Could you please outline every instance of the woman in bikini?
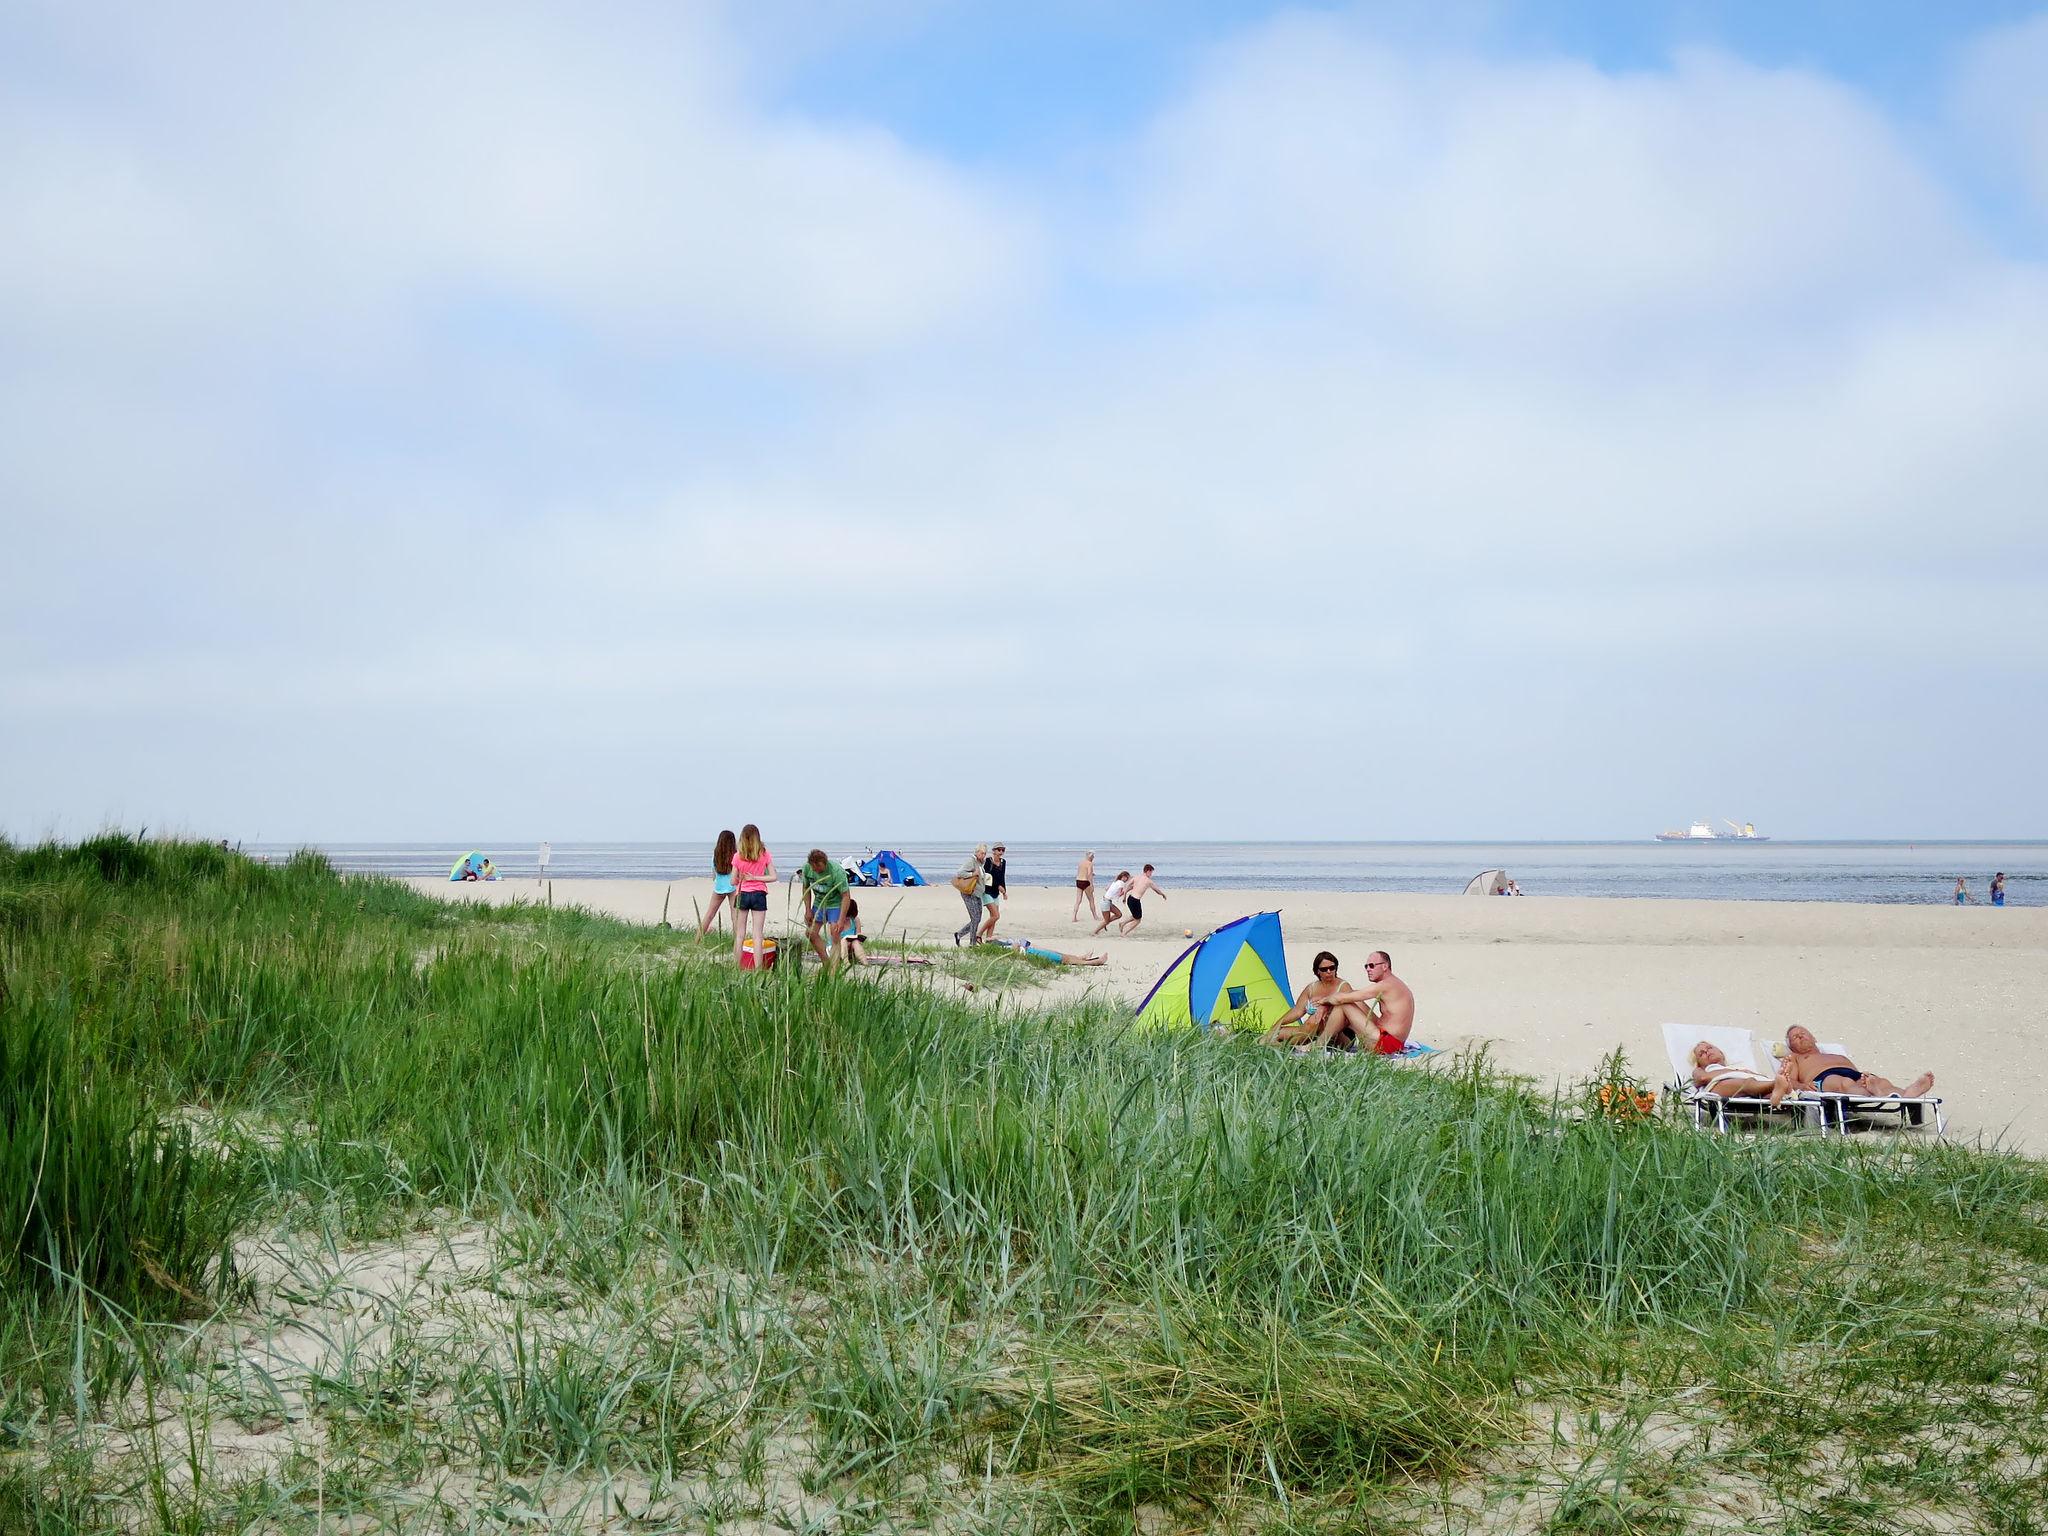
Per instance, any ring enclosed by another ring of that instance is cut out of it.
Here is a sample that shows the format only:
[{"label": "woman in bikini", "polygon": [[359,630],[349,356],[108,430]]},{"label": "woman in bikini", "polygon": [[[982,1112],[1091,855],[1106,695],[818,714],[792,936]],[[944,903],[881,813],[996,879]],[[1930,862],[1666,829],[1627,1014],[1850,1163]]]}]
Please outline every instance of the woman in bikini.
[{"label": "woman in bikini", "polygon": [[1728,1065],[1724,1052],[1709,1042],[1701,1041],[1692,1050],[1693,1071],[1692,1082],[1695,1087],[1722,1097],[1770,1097],[1773,1103],[1779,1102],[1792,1087],[1783,1068],[1775,1079],[1760,1078],[1752,1069]]}]

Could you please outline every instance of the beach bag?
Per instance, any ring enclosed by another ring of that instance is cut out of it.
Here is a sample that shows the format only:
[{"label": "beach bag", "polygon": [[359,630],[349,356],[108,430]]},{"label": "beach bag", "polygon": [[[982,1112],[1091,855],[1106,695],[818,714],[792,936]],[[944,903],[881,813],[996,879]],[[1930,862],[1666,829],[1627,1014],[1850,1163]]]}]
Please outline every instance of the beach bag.
[{"label": "beach bag", "polygon": [[972,874],[963,872],[953,877],[951,883],[958,893],[965,897],[972,897],[979,894],[981,881],[978,873]]}]

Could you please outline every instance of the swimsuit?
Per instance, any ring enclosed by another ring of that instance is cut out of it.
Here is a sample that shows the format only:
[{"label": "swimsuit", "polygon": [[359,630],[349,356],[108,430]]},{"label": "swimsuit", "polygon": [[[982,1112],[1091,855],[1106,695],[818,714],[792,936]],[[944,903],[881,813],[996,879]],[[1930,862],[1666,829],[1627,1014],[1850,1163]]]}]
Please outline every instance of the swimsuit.
[{"label": "swimsuit", "polygon": [[731,873],[720,874],[714,873],[713,895],[732,895],[735,890],[734,878]]},{"label": "swimsuit", "polygon": [[1091,886],[1092,882],[1084,879],[1077,879],[1075,883],[1076,889],[1082,891],[1087,891]]},{"label": "swimsuit", "polygon": [[1831,1066],[1818,1073],[1814,1080],[1814,1086],[1817,1091],[1827,1091],[1824,1086],[1830,1077],[1839,1076],[1849,1079],[1860,1086],[1862,1074],[1856,1069],[1849,1067]]},{"label": "swimsuit", "polygon": [[1127,896],[1126,901],[1129,917],[1133,921],[1141,919],[1142,915],[1141,899],[1135,896]]},{"label": "swimsuit", "polygon": [[1393,1037],[1390,1033],[1382,1032],[1377,1038],[1376,1055],[1392,1055],[1401,1053],[1405,1048],[1406,1042]]}]

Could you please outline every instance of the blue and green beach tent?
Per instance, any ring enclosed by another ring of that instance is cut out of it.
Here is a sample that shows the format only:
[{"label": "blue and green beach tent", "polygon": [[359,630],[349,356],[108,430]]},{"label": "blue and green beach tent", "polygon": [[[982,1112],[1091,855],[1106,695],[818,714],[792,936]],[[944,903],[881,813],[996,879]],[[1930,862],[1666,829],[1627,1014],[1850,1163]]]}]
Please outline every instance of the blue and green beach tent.
[{"label": "blue and green beach tent", "polygon": [[480,851],[472,851],[457,861],[451,869],[449,877],[450,881],[462,881],[467,873],[473,872],[478,879],[484,878],[488,861]]},{"label": "blue and green beach tent", "polygon": [[858,866],[860,876],[864,885],[879,884],[882,871],[887,868],[891,883],[906,886],[922,886],[927,883],[920,872],[893,850],[883,849]]},{"label": "blue and green beach tent", "polygon": [[1278,912],[1265,912],[1235,919],[1192,944],[1167,969],[1137,1008],[1136,1023],[1142,1028],[1229,1027],[1264,1031],[1293,1004]]}]

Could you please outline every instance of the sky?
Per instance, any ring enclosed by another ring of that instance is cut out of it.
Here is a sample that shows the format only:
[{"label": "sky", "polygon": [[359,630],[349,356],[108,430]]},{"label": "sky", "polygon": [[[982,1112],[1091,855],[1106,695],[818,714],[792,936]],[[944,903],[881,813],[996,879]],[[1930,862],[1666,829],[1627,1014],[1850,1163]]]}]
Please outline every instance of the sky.
[{"label": "sky", "polygon": [[1705,814],[1787,837],[2048,837],[2048,710],[2048,6],[2016,3],[1460,3],[868,3],[183,5],[0,1],[0,836],[77,836],[108,825],[267,841],[701,838],[742,821],[876,844],[926,839],[1631,838]]}]

